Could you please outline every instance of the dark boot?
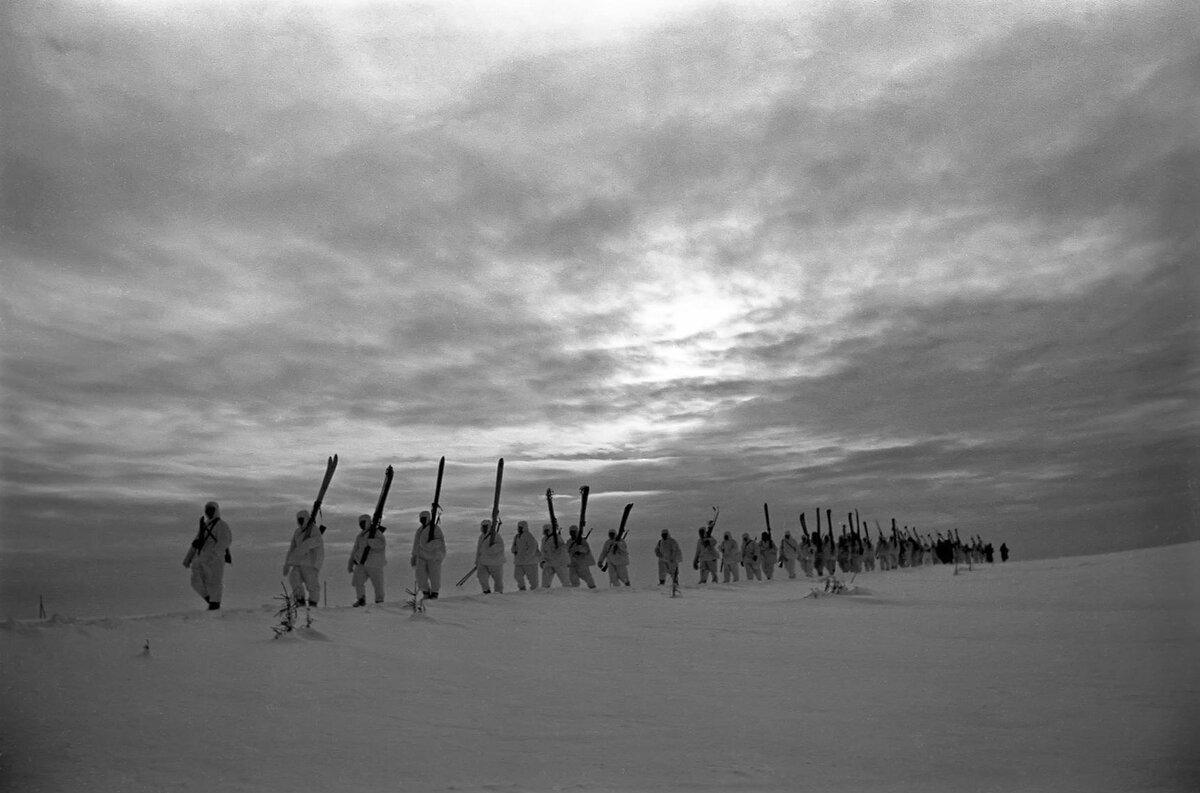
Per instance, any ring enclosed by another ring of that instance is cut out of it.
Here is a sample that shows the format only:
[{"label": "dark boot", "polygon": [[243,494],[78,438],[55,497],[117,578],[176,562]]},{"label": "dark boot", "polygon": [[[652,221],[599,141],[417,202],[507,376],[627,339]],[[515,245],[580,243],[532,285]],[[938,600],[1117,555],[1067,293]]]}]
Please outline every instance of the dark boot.
[{"label": "dark boot", "polygon": [[360,598],[355,601],[352,605],[354,607],[362,607],[366,605],[365,596],[364,598]]},{"label": "dark boot", "polygon": [[219,601],[209,601],[207,610],[219,610],[221,605]]}]

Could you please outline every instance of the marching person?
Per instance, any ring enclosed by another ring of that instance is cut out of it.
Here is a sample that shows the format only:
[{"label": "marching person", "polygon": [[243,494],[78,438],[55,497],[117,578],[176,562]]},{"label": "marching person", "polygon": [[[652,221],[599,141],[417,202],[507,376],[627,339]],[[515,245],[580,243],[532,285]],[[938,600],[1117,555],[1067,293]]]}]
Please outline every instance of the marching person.
[{"label": "marching person", "polygon": [[655,554],[658,559],[658,573],[660,586],[665,584],[668,577],[675,581],[678,575],[678,566],[682,559],[682,551],[677,541],[671,537],[667,529],[662,529],[661,538],[655,548]]},{"label": "marching person", "polygon": [[543,524],[543,538],[541,549],[542,588],[550,588],[553,578],[557,575],[561,586],[569,586],[569,578],[570,558],[567,546],[553,531],[551,524]]},{"label": "marching person", "polygon": [[598,563],[601,570],[607,570],[610,586],[630,586],[628,574],[629,555],[625,541],[617,538],[617,530],[610,529],[608,533],[608,539],[605,543],[598,559]]},{"label": "marching person", "polygon": [[747,533],[743,533],[741,552],[741,562],[746,571],[747,580],[762,580],[759,565],[760,561],[758,543]]},{"label": "marching person", "polygon": [[778,550],[769,532],[764,531],[761,535],[761,539],[759,543],[760,565],[760,570],[765,579],[769,581],[773,579],[773,572],[775,565],[778,560]]},{"label": "marching person", "polygon": [[486,519],[481,522],[475,562],[477,569],[477,577],[481,586],[483,594],[491,594],[493,585],[496,593],[503,593],[502,571],[505,558],[505,549],[498,532],[492,533],[491,528],[491,521]]},{"label": "marching person", "polygon": [[595,589],[596,585],[590,569],[595,563],[591,548],[581,530],[576,526],[572,525],[569,530],[570,539],[568,543],[569,562],[569,578],[571,587],[578,587],[581,581],[585,582],[589,589]]},{"label": "marching person", "polygon": [[385,526],[378,526],[374,537],[370,536],[372,515],[363,514],[358,517],[359,533],[355,539],[347,567],[356,595],[355,607],[365,606],[366,581],[371,580],[375,604],[383,602],[385,597],[384,580],[384,568],[386,564],[386,541],[382,534],[387,530]]},{"label": "marching person", "polygon": [[511,550],[514,560],[514,576],[519,590],[523,591],[527,589],[536,590],[539,586],[539,563],[541,556],[537,540],[529,533],[527,520],[519,520],[517,526],[517,531],[513,541]]},{"label": "marching person", "polygon": [[781,564],[787,572],[789,579],[796,579],[796,563],[800,555],[800,546],[792,536],[790,531],[786,531],[783,539],[780,543],[780,552]]},{"label": "marching person", "polygon": [[228,551],[232,541],[232,530],[221,517],[218,502],[210,501],[205,504],[204,515],[200,520],[199,530],[183,562],[183,567],[191,569],[191,587],[208,603],[208,610],[219,610],[222,600],[224,565],[232,562]]},{"label": "marching person", "polygon": [[733,539],[730,532],[726,531],[720,546],[721,562],[724,583],[740,581],[740,574],[738,568],[740,564],[740,553],[737,541]]},{"label": "marching person", "polygon": [[700,571],[699,584],[704,584],[708,582],[710,576],[713,583],[718,583],[717,566],[720,555],[717,546],[717,542],[708,533],[707,527],[700,527],[698,531],[699,536],[694,555],[693,568]]},{"label": "marching person", "polygon": [[301,509],[296,515],[297,527],[293,533],[283,568],[283,573],[287,578],[297,604],[307,603],[310,607],[318,606],[320,590],[320,569],[324,561],[323,526],[309,525],[309,511]]},{"label": "marching person", "polygon": [[429,511],[422,511],[419,515],[419,527],[415,533],[410,561],[410,566],[415,567],[416,585],[426,599],[437,599],[440,588],[442,564],[446,554],[446,548],[444,535],[437,522],[431,520]]}]

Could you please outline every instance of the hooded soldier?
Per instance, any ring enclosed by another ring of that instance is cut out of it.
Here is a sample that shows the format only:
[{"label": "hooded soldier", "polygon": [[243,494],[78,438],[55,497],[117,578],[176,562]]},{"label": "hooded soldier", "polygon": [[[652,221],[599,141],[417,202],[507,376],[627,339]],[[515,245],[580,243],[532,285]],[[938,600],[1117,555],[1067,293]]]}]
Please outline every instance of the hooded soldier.
[{"label": "hooded soldier", "polygon": [[741,552],[741,563],[746,571],[747,580],[762,580],[759,567],[760,563],[759,547],[757,542],[751,537],[749,533],[743,533]]},{"label": "hooded soldier", "polygon": [[602,548],[598,561],[601,570],[607,570],[610,586],[630,585],[628,574],[629,556],[626,541],[617,538],[617,530],[611,529],[608,532],[608,538]]},{"label": "hooded soldier", "polygon": [[658,559],[658,569],[659,585],[664,584],[669,576],[674,582],[677,580],[679,564],[682,560],[682,551],[677,541],[671,537],[667,529],[662,529],[660,538],[655,548],[655,554]]},{"label": "hooded soldier", "polygon": [[569,586],[570,556],[565,542],[553,532],[551,524],[543,524],[543,537],[541,548],[542,588],[549,588],[556,574],[561,586]]},{"label": "hooded soldier", "polygon": [[358,607],[365,606],[365,585],[367,580],[371,580],[375,603],[382,603],[385,597],[383,568],[386,564],[386,541],[382,534],[387,530],[385,526],[379,526],[373,538],[370,531],[372,519],[371,515],[363,514],[358,517],[359,533],[356,537],[351,553],[347,569],[352,575],[352,582],[357,598],[353,606]]},{"label": "hooded soldier", "polygon": [[787,570],[789,579],[796,579],[796,562],[800,554],[800,546],[792,536],[790,531],[786,531],[779,547],[780,553],[780,565]]},{"label": "hooded soldier", "polygon": [[528,530],[528,523],[524,520],[519,520],[517,526],[517,532],[514,538],[511,549],[514,559],[514,576],[519,590],[537,589],[539,585],[539,563],[541,556],[537,541]]},{"label": "hooded soldier", "polygon": [[700,571],[700,584],[707,584],[710,574],[713,583],[717,583],[717,566],[720,554],[717,545],[717,541],[710,536],[705,525],[698,529],[698,538],[694,555],[693,568]]},{"label": "hooded soldier", "polygon": [[436,521],[431,521],[429,511],[421,511],[419,515],[419,526],[415,533],[410,561],[410,566],[415,567],[416,585],[426,599],[437,599],[439,590],[442,564],[446,554],[445,536]]},{"label": "hooded soldier", "polygon": [[760,571],[766,580],[772,580],[775,565],[778,560],[778,550],[769,532],[764,531],[761,535],[759,544],[760,566]]},{"label": "hooded soldier", "polygon": [[723,536],[719,549],[721,556],[721,565],[723,573],[723,583],[736,582],[740,580],[739,566],[740,562],[740,550],[737,541],[733,539],[730,532],[726,531]]},{"label": "hooded soldier", "polygon": [[310,522],[310,513],[303,509],[296,513],[296,528],[293,533],[283,568],[283,573],[287,578],[297,603],[304,603],[307,599],[307,605],[313,607],[318,605],[320,590],[320,569],[324,561],[323,526],[317,526],[315,520]]},{"label": "hooded soldier", "polygon": [[231,529],[221,517],[218,502],[212,501],[206,503],[197,534],[182,565],[191,569],[191,587],[208,603],[208,610],[216,610],[220,608],[222,598],[224,565],[230,562],[229,550],[232,540]]},{"label": "hooded soldier", "polygon": [[502,571],[505,558],[505,551],[504,544],[498,532],[492,533],[490,520],[482,520],[480,527],[480,536],[477,543],[477,549],[475,561],[477,575],[483,594],[491,594],[493,586],[497,593],[503,593]]},{"label": "hooded soldier", "polygon": [[571,587],[578,587],[581,581],[587,584],[589,589],[594,589],[596,585],[590,569],[596,563],[589,544],[582,531],[576,526],[572,525],[569,530],[570,538],[568,542],[569,568],[569,579]]}]

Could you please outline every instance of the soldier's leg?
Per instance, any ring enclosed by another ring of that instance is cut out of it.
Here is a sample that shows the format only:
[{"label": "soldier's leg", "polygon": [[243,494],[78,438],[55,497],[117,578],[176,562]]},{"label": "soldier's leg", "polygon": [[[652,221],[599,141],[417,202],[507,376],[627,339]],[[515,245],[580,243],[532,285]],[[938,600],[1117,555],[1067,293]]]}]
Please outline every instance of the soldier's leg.
[{"label": "soldier's leg", "polygon": [[365,584],[367,576],[365,568],[360,564],[355,566],[352,576],[351,582],[356,594],[356,605],[360,605],[365,603]]},{"label": "soldier's leg", "polygon": [[224,564],[223,560],[218,560],[215,564],[215,568],[206,571],[205,582],[206,587],[210,604],[220,604],[222,600],[223,588],[223,584]]},{"label": "soldier's leg", "polygon": [[314,606],[319,605],[320,595],[321,589],[318,568],[309,566],[301,568],[301,572],[307,592],[308,600],[310,606]]},{"label": "soldier's leg", "polygon": [[427,595],[430,590],[429,571],[429,565],[428,561],[422,558],[417,558],[415,568],[417,590]]},{"label": "soldier's leg", "polygon": [[205,601],[209,601],[209,594],[202,566],[198,561],[194,561],[191,568],[191,573],[190,582],[192,587]]},{"label": "soldier's leg", "polygon": [[429,563],[429,588],[432,597],[436,598],[440,590],[441,575],[442,567],[442,560]]},{"label": "soldier's leg", "polygon": [[385,598],[384,579],[384,568],[368,568],[365,575],[370,579],[373,590],[375,603],[383,603]]},{"label": "soldier's leg", "polygon": [[488,573],[487,566],[480,564],[476,565],[476,577],[483,593],[490,593],[490,588],[488,584]]}]

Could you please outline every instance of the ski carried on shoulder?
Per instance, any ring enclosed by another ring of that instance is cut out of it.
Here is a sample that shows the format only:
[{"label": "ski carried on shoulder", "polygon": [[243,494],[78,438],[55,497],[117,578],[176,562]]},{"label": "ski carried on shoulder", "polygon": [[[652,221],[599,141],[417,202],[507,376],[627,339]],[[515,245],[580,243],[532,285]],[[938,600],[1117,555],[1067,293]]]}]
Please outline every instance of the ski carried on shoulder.
[{"label": "ski carried on shoulder", "polygon": [[433,541],[435,527],[440,521],[440,494],[442,486],[445,466],[445,457],[441,456],[439,463],[434,495],[431,507],[429,525],[429,541]]},{"label": "ski carried on shoulder", "polygon": [[[389,465],[385,471],[383,485],[374,510],[368,532],[368,539],[374,539],[378,533],[386,500],[391,486],[394,474],[393,466]],[[364,564],[370,553],[370,546],[364,548],[363,553],[358,562],[360,565]]]},{"label": "ski carried on shoulder", "polygon": [[590,491],[590,486],[584,485],[579,488],[581,500],[579,521],[578,526],[579,532],[578,537],[582,540],[586,540],[590,534],[589,530],[585,535],[586,514],[588,498]]},{"label": "ski carried on shoulder", "polygon": [[[335,454],[327,459],[327,468],[316,499],[310,512],[308,520],[305,525],[303,535],[305,540],[310,539],[313,527],[318,524],[318,514],[321,509],[324,497],[331,482],[338,463],[338,456]],[[320,530],[323,534],[326,528],[320,525]]]},{"label": "ski carried on shoulder", "polygon": [[561,538],[560,529],[553,505],[553,490],[548,488],[545,495],[548,506],[551,528],[551,535],[556,549],[561,545]]},{"label": "ski carried on shoulder", "polygon": [[500,458],[497,465],[496,479],[489,531],[489,546],[494,545],[500,523],[499,516],[499,507],[503,475],[504,462],[503,458]]},{"label": "ski carried on shoulder", "polygon": [[620,522],[616,537],[618,541],[623,541],[627,533],[627,522],[631,511],[634,505],[633,503],[629,503],[624,508],[623,514]]}]

